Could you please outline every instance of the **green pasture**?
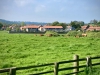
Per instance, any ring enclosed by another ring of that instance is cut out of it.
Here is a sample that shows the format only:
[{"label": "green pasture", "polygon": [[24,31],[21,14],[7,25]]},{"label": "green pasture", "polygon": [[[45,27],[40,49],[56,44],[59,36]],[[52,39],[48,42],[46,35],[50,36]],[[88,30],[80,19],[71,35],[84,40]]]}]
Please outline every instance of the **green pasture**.
[{"label": "green pasture", "polygon": [[[34,34],[13,34],[15,33],[9,34],[8,32],[4,31],[0,31],[0,69],[4,68],[13,67],[19,67],[23,66],[38,65],[48,63],[60,61],[71,60],[73,59],[73,55],[77,54],[78,55],[82,58],[89,56],[100,56],[100,38],[96,37],[82,37],[78,38],[74,37],[68,37],[60,36],[54,37],[40,36],[39,33],[36,37]],[[27,75],[27,74],[32,72],[33,74],[33,71],[37,71],[37,69],[31,69],[33,70],[20,71],[16,74],[19,75]],[[51,68],[47,68],[47,67],[43,69],[39,69],[40,71],[44,70],[52,69],[52,66]],[[1,75],[6,75],[4,74],[0,74]],[[94,34],[97,32],[92,33]],[[64,66],[63,64],[61,67]]]}]

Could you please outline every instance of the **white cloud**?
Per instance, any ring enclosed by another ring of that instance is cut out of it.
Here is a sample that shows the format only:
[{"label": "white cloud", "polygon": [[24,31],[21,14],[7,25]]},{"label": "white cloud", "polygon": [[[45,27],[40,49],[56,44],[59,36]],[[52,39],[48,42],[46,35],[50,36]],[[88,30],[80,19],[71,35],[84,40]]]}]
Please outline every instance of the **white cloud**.
[{"label": "white cloud", "polygon": [[35,12],[40,12],[45,10],[46,8],[46,6],[44,5],[39,5],[35,7]]},{"label": "white cloud", "polygon": [[14,0],[14,1],[18,7],[19,5],[20,7],[25,6],[35,1],[33,0]]}]

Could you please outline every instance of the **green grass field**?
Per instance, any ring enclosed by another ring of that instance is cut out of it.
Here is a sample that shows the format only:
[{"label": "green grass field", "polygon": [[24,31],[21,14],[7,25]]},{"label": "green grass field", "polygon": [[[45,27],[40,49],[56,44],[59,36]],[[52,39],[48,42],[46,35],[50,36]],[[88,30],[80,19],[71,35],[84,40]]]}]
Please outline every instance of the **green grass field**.
[{"label": "green grass field", "polygon": [[[55,37],[39,36],[34,36],[34,34],[9,34],[8,32],[4,31],[0,31],[0,69],[4,68],[13,67],[17,67],[33,65],[38,65],[48,63],[60,61],[70,60],[73,59],[73,55],[77,54],[78,55],[82,58],[88,56],[100,56],[100,38],[84,37],[77,38],[75,37],[65,37],[61,36]],[[25,75],[26,72],[27,74],[27,71],[24,71],[24,74],[23,72],[19,72],[18,75]],[[32,72],[33,71],[28,71],[28,72]]]}]

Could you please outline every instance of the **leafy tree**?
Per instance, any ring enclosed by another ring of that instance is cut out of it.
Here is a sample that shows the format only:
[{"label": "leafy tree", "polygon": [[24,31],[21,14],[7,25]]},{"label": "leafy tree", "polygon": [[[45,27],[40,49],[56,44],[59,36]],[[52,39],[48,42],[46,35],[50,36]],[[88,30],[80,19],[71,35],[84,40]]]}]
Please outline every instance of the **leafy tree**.
[{"label": "leafy tree", "polygon": [[19,32],[20,30],[19,26],[18,28],[17,26],[16,31]]},{"label": "leafy tree", "polygon": [[98,21],[94,19],[93,22],[95,24],[97,24]]},{"label": "leafy tree", "polygon": [[0,23],[0,29],[4,26],[2,25],[4,24]]},{"label": "leafy tree", "polygon": [[72,21],[76,24],[80,24],[82,27],[84,24],[84,22],[82,21]]},{"label": "leafy tree", "polygon": [[82,27],[84,24],[84,22],[83,21],[79,21],[79,23]]},{"label": "leafy tree", "polygon": [[51,25],[51,23],[47,23],[47,25]]},{"label": "leafy tree", "polygon": [[7,31],[11,31],[11,28],[7,27],[6,29]]},{"label": "leafy tree", "polygon": [[58,26],[62,26],[64,30],[65,29],[66,29],[67,24],[65,23],[59,23]]},{"label": "leafy tree", "polygon": [[56,26],[60,23],[57,21],[56,21],[52,23],[52,26]]},{"label": "leafy tree", "polygon": [[93,20],[92,21],[91,19],[90,24],[97,24],[99,22],[95,19]]},{"label": "leafy tree", "polygon": [[70,24],[71,26],[76,28],[75,22],[70,21],[72,22]]},{"label": "leafy tree", "polygon": [[91,20],[90,23],[91,24],[100,26],[100,21],[99,21],[95,19],[93,20]]},{"label": "leafy tree", "polygon": [[50,25],[55,26],[62,26],[64,30],[65,29],[66,29],[67,24],[65,23],[60,23],[57,21],[54,22]]},{"label": "leafy tree", "polygon": [[25,26],[26,25],[25,22],[21,22],[21,26]]},{"label": "leafy tree", "polygon": [[98,24],[99,27],[100,25],[100,21],[96,24]]},{"label": "leafy tree", "polygon": [[74,21],[71,21],[70,25],[74,28],[76,29],[76,30],[81,28],[81,26],[78,22]]}]

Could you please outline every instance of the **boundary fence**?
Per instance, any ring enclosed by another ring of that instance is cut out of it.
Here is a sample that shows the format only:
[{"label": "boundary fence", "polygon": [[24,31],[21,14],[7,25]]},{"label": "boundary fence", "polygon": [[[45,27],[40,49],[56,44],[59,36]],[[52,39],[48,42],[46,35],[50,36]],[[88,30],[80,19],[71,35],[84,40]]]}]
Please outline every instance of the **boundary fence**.
[{"label": "boundary fence", "polygon": [[[9,74],[10,75],[16,75],[16,71],[21,70],[29,69],[42,67],[49,66],[54,66],[54,70],[43,72],[31,74],[31,73],[27,75],[41,75],[50,73],[54,73],[54,75],[60,75],[58,73],[61,71],[73,70],[73,72],[72,73],[64,74],[65,75],[70,75],[74,74],[75,75],[79,75],[77,74],[85,71],[83,70],[78,70],[81,68],[89,67],[91,70],[93,66],[100,65],[100,61],[95,63],[91,62],[93,61],[91,60],[100,59],[100,56],[92,57],[88,57],[79,59],[79,56],[78,55],[74,55],[74,59],[72,60],[67,61],[63,61],[52,63],[40,65],[31,66],[23,67],[14,67],[2,69],[0,69],[0,73],[3,73],[8,72]],[[67,64],[68,63],[73,63],[73,66],[72,67],[60,68],[59,65],[63,64]],[[81,61],[86,61],[86,64],[82,65],[78,63]]]}]

